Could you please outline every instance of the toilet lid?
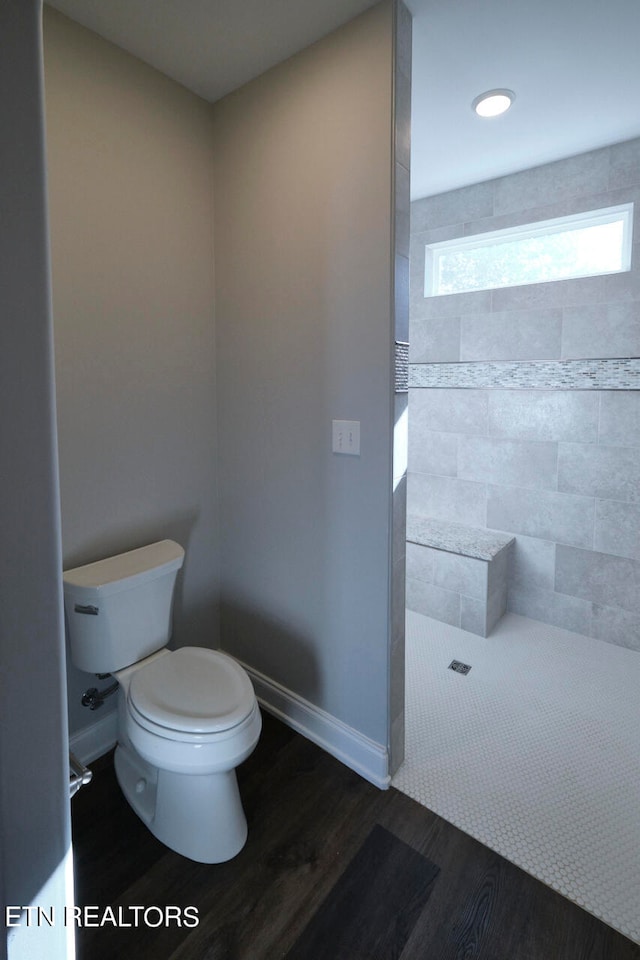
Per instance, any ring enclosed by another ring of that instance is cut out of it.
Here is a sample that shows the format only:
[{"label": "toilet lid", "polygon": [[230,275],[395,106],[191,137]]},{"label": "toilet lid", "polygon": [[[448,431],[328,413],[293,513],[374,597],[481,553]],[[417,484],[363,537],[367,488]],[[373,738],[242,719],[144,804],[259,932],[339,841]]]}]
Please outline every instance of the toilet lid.
[{"label": "toilet lid", "polygon": [[242,721],[250,712],[255,701],[254,691],[246,672],[230,656],[204,648],[184,647],[159,658],[135,673],[131,679],[129,694],[130,701],[139,713],[154,723],[169,729],[191,733],[214,733],[229,729]]}]

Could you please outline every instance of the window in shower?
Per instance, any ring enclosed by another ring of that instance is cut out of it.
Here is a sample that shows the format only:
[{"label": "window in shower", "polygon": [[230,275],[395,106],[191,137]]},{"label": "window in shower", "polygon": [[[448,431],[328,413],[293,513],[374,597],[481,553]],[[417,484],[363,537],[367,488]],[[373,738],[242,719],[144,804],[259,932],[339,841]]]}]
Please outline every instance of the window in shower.
[{"label": "window in shower", "polygon": [[425,270],[425,297],[629,271],[631,263],[633,203],[568,216],[426,245]]}]

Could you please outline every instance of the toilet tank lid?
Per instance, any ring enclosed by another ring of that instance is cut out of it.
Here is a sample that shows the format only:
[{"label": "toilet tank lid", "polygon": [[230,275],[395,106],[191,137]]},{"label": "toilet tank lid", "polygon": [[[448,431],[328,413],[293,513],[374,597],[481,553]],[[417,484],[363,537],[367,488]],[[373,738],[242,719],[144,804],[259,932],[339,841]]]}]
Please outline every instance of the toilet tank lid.
[{"label": "toilet tank lid", "polygon": [[64,571],[63,580],[65,591],[72,593],[99,590],[103,595],[123,589],[127,589],[146,580],[151,580],[180,568],[184,558],[184,549],[171,539],[158,542],[89,564]]}]

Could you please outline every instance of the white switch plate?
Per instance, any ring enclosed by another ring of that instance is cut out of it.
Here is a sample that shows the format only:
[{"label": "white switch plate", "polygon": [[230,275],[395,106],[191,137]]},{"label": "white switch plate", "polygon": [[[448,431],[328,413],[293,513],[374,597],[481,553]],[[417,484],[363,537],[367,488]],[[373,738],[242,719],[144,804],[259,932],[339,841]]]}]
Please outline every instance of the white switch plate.
[{"label": "white switch plate", "polygon": [[332,451],[336,453],[352,455],[360,455],[360,421],[340,420],[333,420],[332,425]]}]

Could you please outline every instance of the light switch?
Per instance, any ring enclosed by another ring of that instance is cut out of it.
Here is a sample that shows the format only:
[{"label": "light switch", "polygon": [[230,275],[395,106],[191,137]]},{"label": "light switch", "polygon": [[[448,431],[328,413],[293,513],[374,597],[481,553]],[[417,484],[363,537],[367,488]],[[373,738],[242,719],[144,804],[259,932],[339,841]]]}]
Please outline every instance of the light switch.
[{"label": "light switch", "polygon": [[332,425],[332,451],[339,454],[360,455],[360,421],[340,420],[333,420]]}]

